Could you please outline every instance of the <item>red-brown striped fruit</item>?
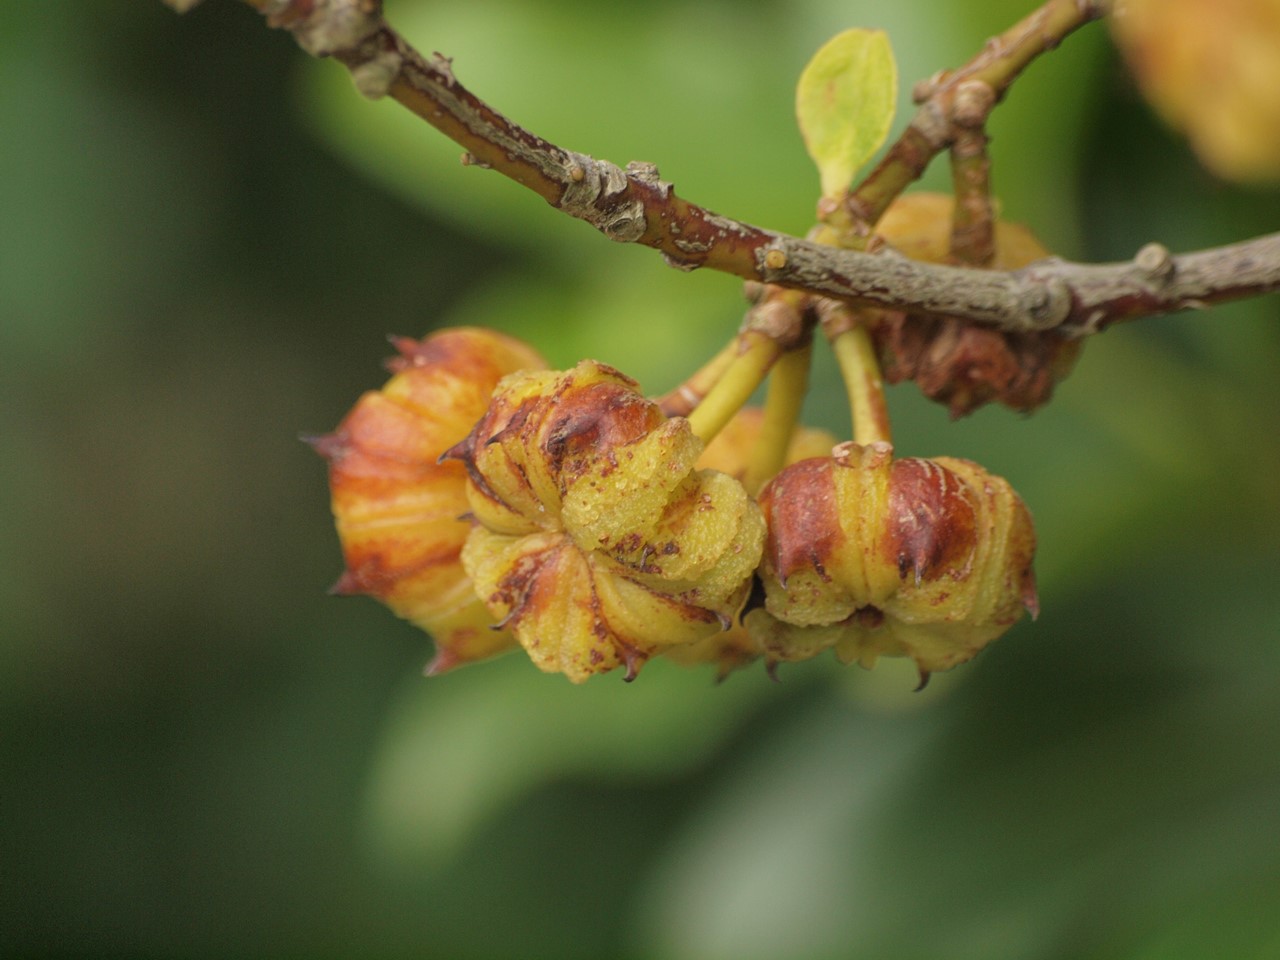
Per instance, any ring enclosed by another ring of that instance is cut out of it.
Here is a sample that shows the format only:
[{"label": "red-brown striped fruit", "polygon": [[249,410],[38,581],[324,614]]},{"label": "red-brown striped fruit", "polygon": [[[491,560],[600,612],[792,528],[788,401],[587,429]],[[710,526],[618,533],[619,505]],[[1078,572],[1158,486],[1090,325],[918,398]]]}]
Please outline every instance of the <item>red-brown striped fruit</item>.
[{"label": "red-brown striped fruit", "polygon": [[515,646],[510,633],[493,629],[494,621],[476,595],[459,556],[472,524],[467,519],[466,472],[457,461],[439,462],[442,454],[464,437],[488,408],[492,391],[502,377],[518,370],[543,368],[546,364],[532,348],[504,334],[477,328],[455,328],[439,331],[419,341],[401,337],[392,341],[400,354],[388,364],[394,375],[381,390],[365,393],[333,433],[312,442],[329,463],[331,504],[347,568],[333,588],[334,593],[371,595],[434,637],[438,651],[427,672],[438,673],[460,664],[482,659]]},{"label": "red-brown striped fruit", "polygon": [[770,530],[760,570],[766,597],[763,607],[750,612],[744,621],[774,661],[807,659],[832,646],[841,660],[873,666],[879,656],[908,656],[915,661],[923,677],[968,660],[1017,621],[1025,610],[1038,611],[1033,568],[1035,536],[1029,511],[1007,482],[969,461],[946,457],[894,459],[888,443],[847,444],[838,447],[833,457],[801,461],[780,473],[760,495]]}]

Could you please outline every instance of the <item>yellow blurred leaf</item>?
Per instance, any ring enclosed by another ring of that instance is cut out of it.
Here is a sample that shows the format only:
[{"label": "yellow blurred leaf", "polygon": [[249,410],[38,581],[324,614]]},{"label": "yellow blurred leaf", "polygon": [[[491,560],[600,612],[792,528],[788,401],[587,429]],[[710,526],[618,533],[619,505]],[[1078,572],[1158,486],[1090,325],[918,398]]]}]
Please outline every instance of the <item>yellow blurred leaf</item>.
[{"label": "yellow blurred leaf", "polygon": [[1146,97],[1169,124],[1185,133],[1203,164],[1219,176],[1239,181],[1274,180],[1280,178],[1280,0],[1124,0],[1112,18],[1113,34]]},{"label": "yellow blurred leaf", "polygon": [[888,37],[883,31],[854,28],[838,34],[820,48],[802,72],[797,88],[796,107],[798,121],[806,147],[820,172],[823,196],[834,196],[846,190],[855,173],[885,141],[895,110],[897,90],[897,70]]}]

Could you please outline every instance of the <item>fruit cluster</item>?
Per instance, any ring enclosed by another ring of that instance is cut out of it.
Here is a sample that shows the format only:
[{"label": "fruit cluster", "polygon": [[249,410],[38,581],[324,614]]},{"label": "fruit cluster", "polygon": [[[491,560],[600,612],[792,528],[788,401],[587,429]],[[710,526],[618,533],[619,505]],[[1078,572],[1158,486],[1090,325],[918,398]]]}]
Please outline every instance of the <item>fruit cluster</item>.
[{"label": "fruit cluster", "polygon": [[[392,378],[381,391],[365,394],[333,433],[314,442],[329,462],[333,510],[347,565],[336,592],[370,594],[435,636],[438,652],[428,671],[434,673],[520,646],[541,670],[562,673],[575,683],[621,666],[630,680],[650,657],[716,664],[724,672],[761,657],[767,664],[804,659],[832,647],[841,659],[871,665],[880,654],[913,657],[923,677],[967,660],[1036,604],[1032,565],[1034,535],[1028,510],[1007,483],[965,460],[898,458],[882,436],[838,445],[831,436],[790,423],[779,432],[775,403],[714,417],[669,415],[624,374],[592,360],[562,372],[548,370],[533,349],[494,331],[464,328],[440,331],[421,341],[398,340]],[[761,379],[770,366],[745,350],[718,373],[721,384],[734,379],[735,364],[748,358]],[[771,480],[759,474],[760,445],[776,447],[764,461],[782,468]]]}]

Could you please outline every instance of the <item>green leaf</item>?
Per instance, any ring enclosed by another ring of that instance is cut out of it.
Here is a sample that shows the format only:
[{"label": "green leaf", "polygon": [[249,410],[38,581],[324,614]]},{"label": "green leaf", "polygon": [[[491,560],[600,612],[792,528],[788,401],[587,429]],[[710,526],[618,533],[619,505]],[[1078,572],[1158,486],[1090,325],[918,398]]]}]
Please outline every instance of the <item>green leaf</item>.
[{"label": "green leaf", "polygon": [[806,148],[820,171],[823,196],[835,196],[846,190],[855,173],[884,142],[894,116],[897,92],[897,69],[888,37],[883,31],[854,28],[838,34],[820,48],[802,72],[797,88],[796,105],[797,117]]}]

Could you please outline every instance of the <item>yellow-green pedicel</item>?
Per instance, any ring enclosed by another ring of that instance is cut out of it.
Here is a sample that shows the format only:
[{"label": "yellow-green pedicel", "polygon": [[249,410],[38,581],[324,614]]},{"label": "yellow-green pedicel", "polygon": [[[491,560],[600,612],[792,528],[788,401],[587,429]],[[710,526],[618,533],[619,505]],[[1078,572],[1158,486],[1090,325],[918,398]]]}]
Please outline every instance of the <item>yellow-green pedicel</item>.
[{"label": "yellow-green pedicel", "polygon": [[665,419],[656,404],[640,395],[636,383],[608,366],[585,360],[569,372],[522,372],[501,381],[487,413],[451,454],[467,466],[467,496],[475,523],[462,554],[463,564],[491,614],[515,636],[541,670],[563,673],[575,683],[622,665],[632,677],[646,659],[673,647],[698,643],[727,629],[745,601],[764,541],[765,525],[759,508],[735,478],[709,470],[694,470],[703,447],[683,418]]},{"label": "yellow-green pedicel", "polygon": [[1027,508],[1008,484],[969,461],[943,457],[894,459],[888,443],[838,446],[833,457],[801,461],[784,470],[760,494],[769,526],[769,536],[760,573],[766,592],[765,606],[748,614],[744,622],[774,661],[807,659],[832,646],[841,660],[872,666],[880,655],[912,657],[924,677],[968,660],[1020,618],[1024,610],[1037,611],[1032,565],[1036,538]]}]

